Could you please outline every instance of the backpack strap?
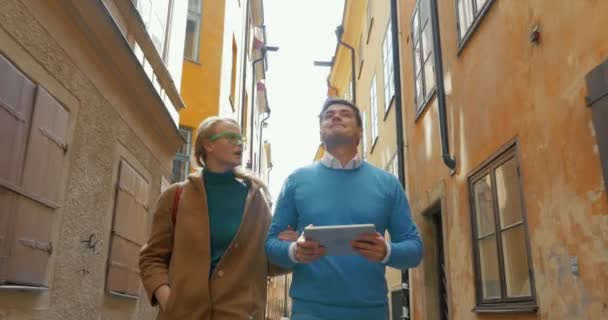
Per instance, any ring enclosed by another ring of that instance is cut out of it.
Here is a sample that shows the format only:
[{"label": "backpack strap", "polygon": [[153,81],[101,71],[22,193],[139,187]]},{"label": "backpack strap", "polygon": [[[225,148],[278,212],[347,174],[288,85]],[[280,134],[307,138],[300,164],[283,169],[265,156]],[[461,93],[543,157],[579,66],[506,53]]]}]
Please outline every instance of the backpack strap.
[{"label": "backpack strap", "polygon": [[178,184],[174,194],[174,201],[172,209],[172,222],[174,226],[176,225],[177,213],[181,196],[182,190],[183,188],[181,184]]}]

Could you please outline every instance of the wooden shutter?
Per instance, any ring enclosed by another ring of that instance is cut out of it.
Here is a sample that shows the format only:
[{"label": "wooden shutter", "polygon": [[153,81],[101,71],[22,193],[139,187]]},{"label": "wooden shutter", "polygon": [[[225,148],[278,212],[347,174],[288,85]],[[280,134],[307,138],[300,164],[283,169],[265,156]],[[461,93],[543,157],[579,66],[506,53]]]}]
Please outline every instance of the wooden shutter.
[{"label": "wooden shutter", "polygon": [[13,281],[12,276],[9,276],[9,258],[13,241],[14,229],[13,227],[16,215],[18,195],[15,191],[20,189],[22,167],[25,154],[25,149],[33,104],[35,89],[35,84],[30,81],[7,60],[0,54],[0,285]]},{"label": "wooden shutter", "polygon": [[587,104],[592,110],[592,119],[595,130],[602,170],[604,179],[605,189],[608,190],[608,59],[587,74],[586,79],[587,87],[588,91]]},{"label": "wooden shutter", "polygon": [[69,112],[43,89],[39,87],[37,92],[24,166],[21,193],[16,200],[16,212],[12,226],[13,232],[13,238],[9,247],[10,255],[8,259],[6,279],[12,283],[37,286],[44,286],[48,285],[46,276],[48,262],[53,249],[51,239],[53,220],[53,214],[58,205],[60,188],[63,178],[66,158]]},{"label": "wooden shutter", "polygon": [[15,186],[20,183],[19,179],[21,172],[27,136],[34,96],[35,89],[35,85],[5,59],[4,57],[0,56],[0,154],[0,178],[4,184],[8,183]]},{"label": "wooden shutter", "polygon": [[107,284],[109,292],[134,296],[138,296],[140,291],[140,283],[138,265],[139,251],[145,240],[145,231],[149,184],[137,171],[122,159],[120,164],[113,223],[112,241],[109,262]]}]

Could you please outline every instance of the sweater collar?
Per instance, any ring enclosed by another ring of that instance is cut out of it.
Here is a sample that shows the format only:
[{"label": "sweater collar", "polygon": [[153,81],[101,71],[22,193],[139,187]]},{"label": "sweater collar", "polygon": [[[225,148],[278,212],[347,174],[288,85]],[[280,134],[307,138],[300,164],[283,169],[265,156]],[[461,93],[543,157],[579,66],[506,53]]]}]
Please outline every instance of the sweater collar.
[{"label": "sweater collar", "polygon": [[204,181],[207,185],[223,185],[228,184],[235,181],[235,176],[233,171],[231,170],[221,173],[216,172],[212,172],[208,170],[206,168],[201,171],[203,171]]}]

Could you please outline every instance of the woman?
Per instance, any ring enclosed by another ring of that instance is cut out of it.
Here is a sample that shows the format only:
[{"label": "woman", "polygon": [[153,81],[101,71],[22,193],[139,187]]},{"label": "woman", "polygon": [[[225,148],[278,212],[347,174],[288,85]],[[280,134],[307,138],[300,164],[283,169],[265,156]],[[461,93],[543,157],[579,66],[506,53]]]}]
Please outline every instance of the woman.
[{"label": "woman", "polygon": [[203,171],[190,175],[186,181],[173,185],[161,194],[154,216],[150,238],[146,246],[141,251],[139,263],[142,281],[152,305],[160,304],[159,319],[202,320],[263,319],[266,296],[266,276],[282,273],[280,269],[268,265],[264,248],[264,243],[271,219],[266,199],[266,189],[261,181],[237,168],[242,163],[243,139],[237,122],[229,118],[211,117],[202,122],[197,131],[193,158]]}]

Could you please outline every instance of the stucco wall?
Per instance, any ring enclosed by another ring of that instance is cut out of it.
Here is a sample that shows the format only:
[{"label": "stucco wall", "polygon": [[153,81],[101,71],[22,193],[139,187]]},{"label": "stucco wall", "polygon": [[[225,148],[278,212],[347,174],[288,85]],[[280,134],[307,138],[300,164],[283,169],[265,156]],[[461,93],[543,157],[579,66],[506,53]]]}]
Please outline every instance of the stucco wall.
[{"label": "stucco wall", "polygon": [[[133,300],[109,296],[105,291],[106,267],[119,158],[126,158],[150,183],[149,200],[151,209],[160,191],[161,176],[168,177],[173,153],[177,147],[162,140],[143,114],[147,106],[137,106],[136,96],[120,87],[115,75],[110,72],[92,49],[88,39],[74,25],[70,15],[56,2],[7,0],[0,2],[0,52],[7,57],[31,79],[42,86],[61,103],[77,111],[75,132],[69,148],[66,187],[62,192],[64,200],[55,215],[53,229],[53,253],[49,267],[49,290],[41,292],[18,292],[11,290],[0,290],[0,319],[152,319],[155,313],[144,298]],[[100,241],[93,249],[87,249],[82,242],[92,234]]]},{"label": "stucco wall", "polygon": [[[403,90],[409,173],[409,191],[417,220],[428,233],[427,220],[420,215],[430,205],[429,196],[442,184],[446,188],[439,197],[444,201],[444,238],[448,271],[451,316],[456,319],[599,319],[608,317],[607,282],[597,280],[608,271],[607,243],[608,223],[608,208],[606,192],[603,187],[595,135],[591,123],[591,111],[585,105],[586,90],[584,75],[608,57],[608,29],[604,28],[608,3],[597,1],[564,1],[557,5],[552,1],[512,1],[496,0],[462,52],[457,56],[456,13],[453,1],[439,1],[439,7],[451,152],[458,162],[455,176],[442,164],[436,98],[419,119],[415,121],[411,31],[410,23],[415,1],[401,1]],[[528,314],[478,315],[471,311],[475,306],[470,210],[468,200],[467,175],[501,147],[515,138],[519,145],[522,186],[526,211],[539,310]],[[424,299],[424,294],[415,294],[413,305],[414,319],[427,319],[435,305]],[[427,260],[413,272],[413,286],[419,292],[428,285],[429,273],[433,266]],[[535,24],[539,24],[541,32],[540,45],[529,42],[529,34]],[[571,271],[570,257],[578,257],[580,271],[578,276]]]}]

